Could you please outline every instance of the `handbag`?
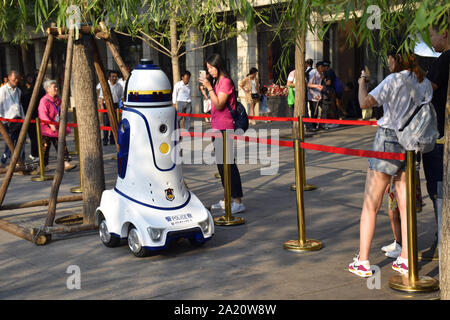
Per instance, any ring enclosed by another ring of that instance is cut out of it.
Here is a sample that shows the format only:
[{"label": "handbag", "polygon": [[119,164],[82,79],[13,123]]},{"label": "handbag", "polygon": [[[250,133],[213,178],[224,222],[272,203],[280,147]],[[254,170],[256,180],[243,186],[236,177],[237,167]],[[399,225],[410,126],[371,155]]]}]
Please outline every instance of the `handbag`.
[{"label": "handbag", "polygon": [[419,105],[402,127],[395,131],[400,145],[407,150],[425,153],[432,151],[434,148],[436,140],[439,136],[439,133],[437,129],[437,118],[435,109],[431,102],[430,102]]},{"label": "handbag", "polygon": [[293,89],[291,85],[288,90],[288,95],[287,100],[288,106],[293,107],[295,103],[295,94]]}]

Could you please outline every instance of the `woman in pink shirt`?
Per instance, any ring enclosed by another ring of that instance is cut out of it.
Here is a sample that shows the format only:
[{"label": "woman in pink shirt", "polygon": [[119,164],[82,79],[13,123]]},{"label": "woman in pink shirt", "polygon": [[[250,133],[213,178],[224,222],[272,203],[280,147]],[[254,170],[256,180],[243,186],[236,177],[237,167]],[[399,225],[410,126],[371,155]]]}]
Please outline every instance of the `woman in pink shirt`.
[{"label": "woman in pink shirt", "polygon": [[[58,87],[55,80],[48,80],[44,82],[43,86],[46,92],[45,96],[41,98],[38,108],[38,115],[40,120],[52,122],[59,122],[61,100],[58,95]],[[57,151],[58,144],[58,125],[43,123],[41,122],[42,146],[44,157],[44,166],[47,166],[49,161],[49,154],[51,145],[52,143]],[[77,166],[69,164],[70,158],[65,142],[64,145],[64,157],[65,165],[64,167],[65,171],[69,171],[75,168]],[[67,126],[66,130],[66,134],[70,133],[70,130]]]},{"label": "woman in pink shirt", "polygon": [[[224,61],[219,54],[214,54],[206,60],[206,65],[207,71],[213,80],[212,84],[208,79],[200,80],[208,92],[211,100],[211,126],[213,130],[220,131],[224,131],[228,129],[235,130],[233,119],[227,105],[228,104],[233,111],[236,109],[236,93],[234,84],[226,70]],[[235,162],[230,165],[231,173],[231,195],[233,199],[231,208],[232,214],[243,212],[246,208],[242,202],[243,194],[241,180],[238,168]],[[220,200],[218,203],[213,205],[210,209],[225,209],[225,205],[224,200]],[[223,171],[223,164],[217,164],[223,185],[224,180]]]}]

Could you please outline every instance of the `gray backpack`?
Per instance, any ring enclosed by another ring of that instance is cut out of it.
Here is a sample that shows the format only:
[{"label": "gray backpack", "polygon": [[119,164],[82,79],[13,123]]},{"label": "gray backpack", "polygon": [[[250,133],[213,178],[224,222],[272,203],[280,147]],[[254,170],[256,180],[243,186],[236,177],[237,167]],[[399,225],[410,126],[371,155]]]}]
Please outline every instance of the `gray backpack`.
[{"label": "gray backpack", "polygon": [[414,112],[401,128],[396,131],[396,133],[399,143],[407,150],[425,153],[432,151],[434,148],[436,140],[439,136],[439,133],[437,129],[437,118],[434,106],[433,106],[431,102],[419,105]]}]

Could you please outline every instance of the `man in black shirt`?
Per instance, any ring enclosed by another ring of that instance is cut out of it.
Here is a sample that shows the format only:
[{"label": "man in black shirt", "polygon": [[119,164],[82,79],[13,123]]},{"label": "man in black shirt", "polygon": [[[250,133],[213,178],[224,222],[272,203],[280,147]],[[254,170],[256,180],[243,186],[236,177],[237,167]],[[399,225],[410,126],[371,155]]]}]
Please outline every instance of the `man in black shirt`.
[{"label": "man in black shirt", "polygon": [[[437,140],[443,140],[444,135],[445,111],[446,104],[449,73],[450,45],[449,37],[450,35],[448,29],[439,35],[439,24],[430,28],[430,37],[431,43],[435,51],[441,53],[440,57],[435,61],[428,72],[427,77],[431,82],[434,89],[432,103],[435,108],[437,116],[439,134],[441,139]],[[426,258],[437,257],[437,253],[434,252],[440,238],[442,208],[443,178],[443,142],[435,144],[434,150],[428,153],[423,154],[423,164],[427,185],[427,190],[430,198],[433,202],[435,217],[438,227],[435,242],[429,251],[423,253],[421,258]]]}]

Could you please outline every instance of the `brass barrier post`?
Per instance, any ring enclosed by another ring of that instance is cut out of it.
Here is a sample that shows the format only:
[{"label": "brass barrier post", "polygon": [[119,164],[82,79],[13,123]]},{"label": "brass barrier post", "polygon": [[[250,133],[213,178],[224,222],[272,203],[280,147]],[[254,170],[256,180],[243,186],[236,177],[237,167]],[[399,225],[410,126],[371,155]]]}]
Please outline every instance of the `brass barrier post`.
[{"label": "brass barrier post", "polygon": [[[322,244],[320,241],[311,239],[306,239],[306,229],[304,209],[304,189],[299,187],[304,185],[304,150],[301,146],[302,138],[301,134],[299,139],[294,140],[294,153],[295,173],[296,187],[297,213],[298,235],[298,240],[291,240],[284,243],[283,248],[287,250],[296,252],[321,250]],[[299,118],[300,126],[303,124],[301,118]]]},{"label": "brass barrier post", "polygon": [[[68,153],[71,155],[78,155],[79,153],[79,148],[78,146],[79,142],[78,131],[78,127],[76,126],[74,129],[74,134],[75,146],[75,150]],[[77,118],[76,113],[76,109],[74,106],[73,111],[73,115],[74,123],[77,125]]]},{"label": "brass barrier post", "polygon": [[38,151],[39,155],[39,159],[40,175],[31,178],[32,181],[38,181],[38,182],[51,180],[53,179],[53,175],[45,175],[44,161],[44,157],[42,149],[42,140],[40,123],[40,119],[36,117],[36,127],[38,143],[39,148]]},{"label": "brass barrier post", "polygon": [[[302,183],[304,192],[305,191],[309,191],[316,190],[317,186],[310,184],[309,185],[306,181],[306,162],[305,153],[303,149],[302,148],[303,164],[303,168],[302,166],[303,174],[303,179]],[[303,140],[304,142],[305,130],[303,120],[301,115],[298,117],[299,127],[299,136],[302,142]],[[296,191],[296,184],[291,184],[291,189],[292,191]]]},{"label": "brass barrier post", "polygon": [[228,135],[226,129],[223,133],[223,155],[224,177],[224,185],[225,207],[225,215],[220,217],[214,218],[215,224],[219,226],[226,226],[239,225],[245,223],[244,218],[240,217],[235,217],[231,215],[231,175],[230,165],[228,162]]},{"label": "brass barrier post", "polygon": [[[79,161],[80,169],[80,186],[74,187],[73,186],[70,190],[71,193],[82,193],[82,174],[81,161]],[[79,128],[75,127],[75,133],[74,131],[75,136],[76,146],[76,151],[78,155],[80,151],[79,148],[79,134],[78,129]],[[74,117],[76,120],[76,109],[74,108],[73,107]]]},{"label": "brass barrier post", "polygon": [[406,163],[407,205],[408,253],[408,275],[397,275],[391,278],[389,282],[390,287],[396,290],[410,292],[429,292],[439,290],[439,282],[433,278],[426,276],[418,276],[418,265],[417,242],[417,231],[416,208],[416,181],[415,176],[416,166],[415,168],[416,158],[415,151],[406,151]]}]

